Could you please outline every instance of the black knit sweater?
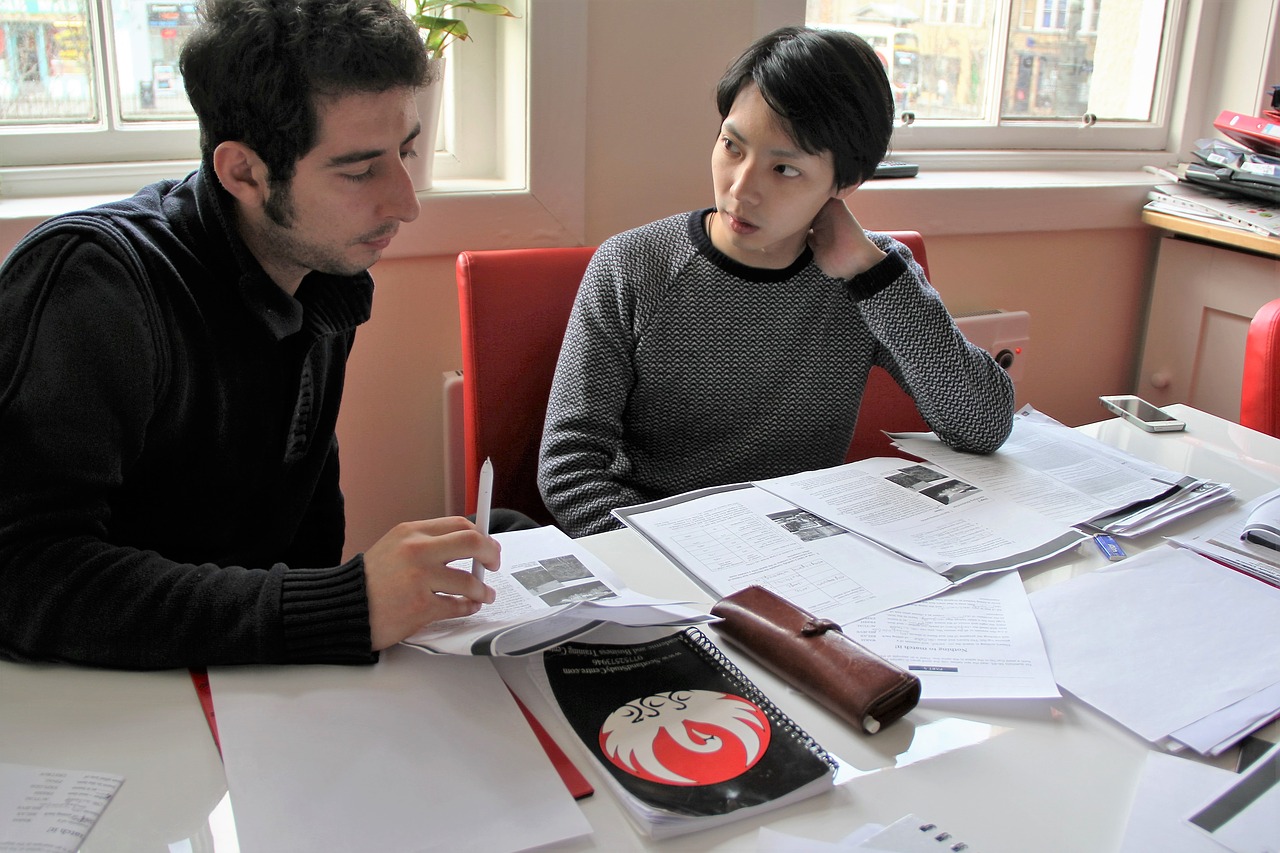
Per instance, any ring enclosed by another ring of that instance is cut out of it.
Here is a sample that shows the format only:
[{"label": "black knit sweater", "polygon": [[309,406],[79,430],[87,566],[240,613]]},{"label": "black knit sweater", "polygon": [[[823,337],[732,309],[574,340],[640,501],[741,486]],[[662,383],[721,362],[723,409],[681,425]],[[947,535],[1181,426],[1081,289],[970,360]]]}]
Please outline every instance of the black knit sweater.
[{"label": "black knit sweater", "polygon": [[373,284],[367,273],[348,278],[311,273],[292,298],[269,279],[234,232],[230,199],[204,171],[182,180],[156,183],[130,199],[46,222],[15,248],[0,272],[0,655],[17,660],[55,660],[134,669],[245,662],[372,662],[362,559],[340,564],[345,522],[334,430],[354,328],[369,317]]}]

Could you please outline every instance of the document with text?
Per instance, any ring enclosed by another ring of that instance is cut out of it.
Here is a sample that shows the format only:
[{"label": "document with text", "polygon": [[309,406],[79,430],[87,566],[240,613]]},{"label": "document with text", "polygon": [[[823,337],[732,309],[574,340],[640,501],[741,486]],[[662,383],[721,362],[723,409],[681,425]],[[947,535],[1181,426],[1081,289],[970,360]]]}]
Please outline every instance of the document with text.
[{"label": "document with text", "polygon": [[687,626],[709,621],[712,617],[686,603],[653,598],[631,590],[599,559],[555,527],[549,526],[495,535],[503,547],[501,571],[485,573],[484,581],[495,589],[496,601],[470,616],[436,622],[402,642],[407,645],[430,653],[468,655],[527,655],[563,643],[605,622],[634,626]]},{"label": "document with text", "polygon": [[955,583],[979,574],[1028,566],[1073,548],[1087,537],[1066,524],[936,465],[896,458],[878,457],[820,470],[759,481],[754,484],[799,507],[922,564]]},{"label": "document with text", "polygon": [[717,600],[752,585],[762,586],[803,608],[842,625],[889,608],[916,601],[950,588],[950,582],[931,570],[799,508],[771,493],[746,483],[706,489],[614,511],[615,516],[646,539]]},{"label": "document with text", "polygon": [[997,493],[1065,525],[1091,524],[1115,535],[1130,536],[1143,533],[1181,516],[1231,497],[1230,487],[1186,476],[1138,458],[1070,428],[1027,406],[1016,415],[1012,433],[998,451],[986,455],[962,453],[947,446],[930,433],[892,435],[896,447],[954,473],[968,482]]},{"label": "document with text", "polygon": [[919,676],[922,686],[921,701],[948,699],[1054,698],[1061,695],[1052,673],[1044,643],[1019,574],[1004,573],[953,588],[943,595],[871,616],[844,627],[845,633],[887,660]]}]

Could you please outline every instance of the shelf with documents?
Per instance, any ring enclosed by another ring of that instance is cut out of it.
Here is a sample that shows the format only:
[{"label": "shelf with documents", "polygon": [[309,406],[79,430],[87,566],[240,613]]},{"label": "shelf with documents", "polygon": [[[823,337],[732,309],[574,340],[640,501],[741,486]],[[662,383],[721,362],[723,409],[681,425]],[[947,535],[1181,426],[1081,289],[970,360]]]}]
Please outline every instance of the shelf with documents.
[{"label": "shelf with documents", "polygon": [[1231,248],[1246,250],[1280,258],[1280,238],[1254,234],[1237,229],[1198,221],[1170,214],[1144,210],[1141,219],[1148,224],[1173,233],[1222,245]]}]

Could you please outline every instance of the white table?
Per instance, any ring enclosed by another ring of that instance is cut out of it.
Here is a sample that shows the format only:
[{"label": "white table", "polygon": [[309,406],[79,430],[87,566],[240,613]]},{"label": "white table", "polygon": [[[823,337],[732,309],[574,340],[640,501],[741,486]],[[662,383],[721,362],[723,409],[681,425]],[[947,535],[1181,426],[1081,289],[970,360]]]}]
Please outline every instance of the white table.
[{"label": "white table", "polygon": [[[596,785],[597,793],[581,804],[595,832],[561,850],[754,850],[760,825],[809,838],[833,841],[869,822],[888,823],[910,812],[934,821],[986,853],[1045,851],[1104,853],[1119,848],[1138,775],[1150,746],[1120,726],[1073,699],[921,707],[874,736],[865,737],[740,656],[737,661],[777,703],[821,743],[866,774],[833,792],[757,818],[651,846],[635,834],[566,729],[545,713],[538,714]],[[220,762],[186,672],[133,673],[0,663],[0,761],[117,773],[127,780],[86,841],[85,852],[236,851]],[[1183,433],[1152,435],[1118,419],[1081,427],[1081,431],[1166,467],[1230,483],[1244,501],[1280,486],[1280,441],[1184,406],[1169,407],[1189,424]],[[636,591],[711,603],[701,590],[630,531],[616,531],[582,540]],[[1104,565],[1092,545],[1021,573],[1029,590],[1054,583]],[[1123,543],[1129,552],[1159,545],[1163,535],[1186,528],[1174,525],[1155,535]],[[1276,741],[1279,727],[1272,725],[1262,735]]]}]

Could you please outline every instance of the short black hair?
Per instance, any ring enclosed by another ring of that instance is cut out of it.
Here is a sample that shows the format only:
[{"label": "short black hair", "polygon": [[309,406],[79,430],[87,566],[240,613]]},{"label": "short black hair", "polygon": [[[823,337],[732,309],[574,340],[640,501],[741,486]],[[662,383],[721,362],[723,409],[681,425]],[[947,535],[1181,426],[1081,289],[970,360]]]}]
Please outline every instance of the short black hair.
[{"label": "short black hair", "polygon": [[869,44],[847,31],[793,26],[783,27],[758,39],[728,68],[717,86],[716,101],[722,119],[727,117],[739,92],[748,84],[754,84],[769,107],[781,117],[790,136],[806,153],[817,154],[828,151],[832,154],[837,189],[858,185],[870,177],[887,152],[893,128],[894,102],[887,73]]},{"label": "short black hair", "polygon": [[390,0],[206,0],[200,8],[201,23],[181,48],[180,67],[189,99],[200,123],[202,158],[210,164],[213,150],[224,141],[244,142],[265,162],[272,183],[278,185],[291,181],[297,162],[316,145],[318,100],[362,92],[379,93],[398,87],[419,88],[428,78],[428,61],[420,35],[402,8]]}]

